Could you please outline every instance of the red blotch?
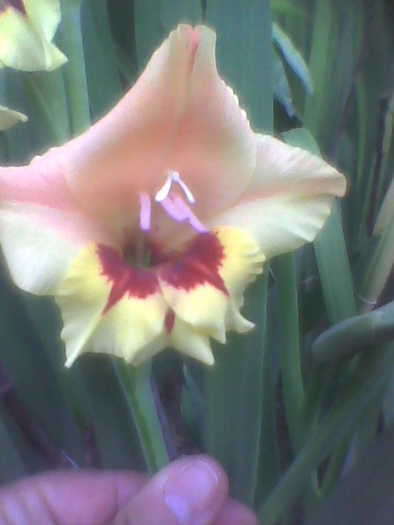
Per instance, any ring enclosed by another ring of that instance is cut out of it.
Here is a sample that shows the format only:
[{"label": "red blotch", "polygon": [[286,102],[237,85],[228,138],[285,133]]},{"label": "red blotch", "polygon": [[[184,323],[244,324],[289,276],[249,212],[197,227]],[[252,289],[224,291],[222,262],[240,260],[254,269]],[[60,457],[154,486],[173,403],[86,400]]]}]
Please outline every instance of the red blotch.
[{"label": "red blotch", "polygon": [[216,235],[209,233],[205,233],[196,235],[181,254],[174,255],[172,261],[164,265],[160,269],[160,278],[173,287],[187,291],[207,283],[213,286],[227,295],[228,293],[224,283],[219,273],[219,269],[224,258],[224,250]]},{"label": "red blotch", "polygon": [[171,334],[172,330],[174,326],[175,319],[175,315],[174,310],[170,309],[168,309],[166,313],[164,325],[165,329],[168,334]]},{"label": "red blotch", "polygon": [[[189,243],[182,252],[163,252],[158,249],[151,251],[153,266],[149,268],[137,268],[129,265],[115,249],[100,244],[97,248],[97,252],[102,268],[102,273],[112,285],[110,294],[103,314],[107,313],[111,308],[125,296],[143,299],[160,292],[158,277],[174,288],[187,291],[191,290],[201,285],[209,284],[228,296],[227,290],[219,272],[224,256],[224,250],[216,235],[211,233],[203,233],[195,236]],[[169,334],[173,328],[175,318],[173,310],[168,309],[165,319],[165,329]]]},{"label": "red blotch", "polygon": [[97,254],[100,260],[103,275],[112,283],[112,286],[109,298],[103,314],[107,313],[112,307],[126,295],[133,298],[144,299],[156,293],[160,290],[158,281],[155,272],[149,269],[131,267],[113,248],[102,245],[97,246]]}]

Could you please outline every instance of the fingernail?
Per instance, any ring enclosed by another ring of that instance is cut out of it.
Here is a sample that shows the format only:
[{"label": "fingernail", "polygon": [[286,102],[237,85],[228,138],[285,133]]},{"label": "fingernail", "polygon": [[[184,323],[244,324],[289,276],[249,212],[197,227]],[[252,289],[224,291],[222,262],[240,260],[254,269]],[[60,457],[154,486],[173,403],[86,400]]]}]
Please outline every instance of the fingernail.
[{"label": "fingernail", "polygon": [[206,514],[210,512],[211,503],[215,496],[215,490],[219,484],[219,478],[217,473],[209,463],[202,460],[186,465],[171,475],[166,484],[164,492],[166,505],[182,525],[186,525],[191,524],[196,525],[201,522]]}]

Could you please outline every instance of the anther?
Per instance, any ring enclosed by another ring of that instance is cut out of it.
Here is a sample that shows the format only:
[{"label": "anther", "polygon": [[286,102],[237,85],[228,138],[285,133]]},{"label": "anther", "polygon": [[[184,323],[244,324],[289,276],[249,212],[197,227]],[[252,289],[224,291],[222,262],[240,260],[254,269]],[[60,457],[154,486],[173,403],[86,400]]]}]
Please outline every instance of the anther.
[{"label": "anther", "polygon": [[187,199],[190,204],[195,204],[195,198],[190,190],[181,178],[179,173],[175,171],[171,170],[167,170],[167,178],[164,184],[159,191],[155,194],[155,201],[159,203],[163,202],[168,196],[170,192],[173,183],[178,184],[184,193]]}]

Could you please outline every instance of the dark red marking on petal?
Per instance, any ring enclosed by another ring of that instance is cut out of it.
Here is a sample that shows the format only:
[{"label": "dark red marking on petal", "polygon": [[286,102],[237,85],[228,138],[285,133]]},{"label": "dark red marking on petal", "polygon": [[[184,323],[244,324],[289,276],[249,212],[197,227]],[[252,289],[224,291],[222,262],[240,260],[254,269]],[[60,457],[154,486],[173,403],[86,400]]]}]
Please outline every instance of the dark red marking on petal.
[{"label": "dark red marking on petal", "polygon": [[175,315],[174,310],[170,309],[168,309],[166,313],[164,325],[166,332],[170,335],[173,329],[175,321]]},{"label": "dark red marking on petal", "polygon": [[26,11],[23,3],[22,0],[0,0],[0,12],[7,9],[8,8],[13,8],[16,10],[21,12],[26,15]]},{"label": "dark red marking on petal", "polygon": [[159,272],[160,278],[171,286],[188,291],[200,285],[207,283],[213,286],[228,296],[227,290],[219,272],[224,256],[224,250],[216,235],[211,233],[202,233],[194,237],[181,253],[174,255],[172,261],[165,264],[160,267]]},{"label": "dark red marking on petal", "polygon": [[149,269],[131,267],[113,248],[102,245],[98,245],[97,252],[102,269],[102,273],[112,285],[111,291],[105,308],[103,314],[107,313],[112,307],[126,295],[133,298],[144,299],[156,293],[160,290],[158,280],[155,272]]}]

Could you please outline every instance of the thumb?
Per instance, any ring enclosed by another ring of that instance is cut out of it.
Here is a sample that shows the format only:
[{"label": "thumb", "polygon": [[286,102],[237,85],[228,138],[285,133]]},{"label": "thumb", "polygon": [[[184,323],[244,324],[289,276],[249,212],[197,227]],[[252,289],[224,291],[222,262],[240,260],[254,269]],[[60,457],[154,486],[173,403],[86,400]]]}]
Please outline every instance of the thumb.
[{"label": "thumb", "polygon": [[227,477],[221,467],[213,460],[204,456],[195,456],[178,460],[169,465],[152,478],[126,505],[118,514],[112,525],[211,525],[221,509],[227,497],[228,485]]}]

